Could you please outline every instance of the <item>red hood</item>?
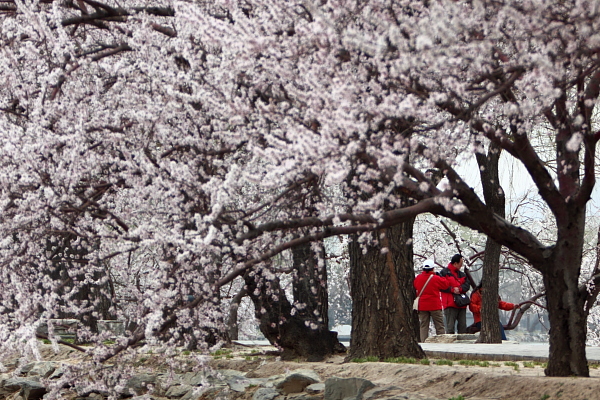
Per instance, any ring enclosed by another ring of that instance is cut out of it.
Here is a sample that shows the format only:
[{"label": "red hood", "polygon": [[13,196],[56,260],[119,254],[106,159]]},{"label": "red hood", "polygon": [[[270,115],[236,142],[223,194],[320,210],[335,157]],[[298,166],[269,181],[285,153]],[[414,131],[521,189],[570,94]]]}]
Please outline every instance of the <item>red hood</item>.
[{"label": "red hood", "polygon": [[453,265],[455,264],[449,263],[447,267],[452,273],[457,274],[458,274],[459,270],[460,269],[458,269]]}]

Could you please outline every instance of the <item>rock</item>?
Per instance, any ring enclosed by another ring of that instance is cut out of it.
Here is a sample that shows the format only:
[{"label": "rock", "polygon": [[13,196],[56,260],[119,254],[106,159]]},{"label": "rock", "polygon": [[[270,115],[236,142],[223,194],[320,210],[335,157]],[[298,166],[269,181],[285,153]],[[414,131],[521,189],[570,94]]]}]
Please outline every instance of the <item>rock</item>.
[{"label": "rock", "polygon": [[230,388],[232,390],[236,392],[245,392],[246,388],[250,386],[260,386],[264,385],[267,381],[267,379],[261,378],[246,378],[244,373],[236,371],[230,370],[219,370],[216,376],[222,378],[221,382],[225,382]]},{"label": "rock", "polygon": [[38,381],[24,381],[21,389],[20,394],[24,400],[33,400],[42,399],[42,398],[46,392],[46,388]]},{"label": "rock", "polygon": [[51,361],[45,362],[38,362],[34,363],[33,367],[29,369],[27,376],[31,377],[34,376],[38,376],[42,378],[47,378],[52,375],[57,368],[59,364]]},{"label": "rock", "polygon": [[[243,372],[235,370],[227,369],[221,369],[216,371],[216,375],[217,377],[246,377],[247,372]],[[215,374],[211,374],[214,375],[215,375]]]},{"label": "rock", "polygon": [[163,373],[158,373],[156,383],[157,389],[160,393],[160,394],[164,396],[164,394],[169,387],[173,385],[177,385],[182,383],[181,376],[177,374]]},{"label": "rock", "polygon": [[12,375],[13,374],[4,373],[0,375],[0,398],[4,399],[8,397],[8,395],[12,394],[18,390],[20,390],[20,386],[12,387],[6,387],[5,384],[8,380],[14,379]]},{"label": "rock", "polygon": [[31,378],[10,378],[3,381],[2,384],[4,389],[14,392],[28,386],[33,387],[43,387],[39,381],[35,376]]},{"label": "rock", "polygon": [[33,368],[35,364],[36,363],[32,362],[24,365],[16,371],[14,372],[17,374],[22,376],[26,376]]},{"label": "rock", "polygon": [[319,382],[320,378],[315,372],[311,370],[307,370],[301,371],[296,370],[291,374],[287,376],[280,382],[275,386],[279,391],[286,395],[292,393],[299,393],[303,391],[308,385]]},{"label": "rock", "polygon": [[236,392],[245,392],[246,388],[250,386],[250,382],[248,379],[244,378],[238,379],[240,378],[232,377],[226,381],[227,384],[231,389],[232,390]]},{"label": "rock", "polygon": [[442,334],[428,337],[425,341],[427,343],[443,343],[466,342],[473,342],[477,339],[478,335],[472,334]]},{"label": "rock", "polygon": [[314,394],[322,392],[325,390],[325,384],[323,383],[315,383],[310,385],[305,388],[305,391],[310,394]]},{"label": "rock", "polygon": [[308,369],[296,369],[291,372],[287,375],[296,374],[300,374],[309,377],[313,379],[317,382],[321,382],[321,378],[314,370]]},{"label": "rock", "polygon": [[[382,396],[386,393],[392,391],[396,391],[400,389],[400,388],[393,386],[390,386],[386,387],[376,387],[367,391],[363,394],[363,400],[378,399],[382,399],[386,398],[386,396]],[[395,395],[394,398],[398,398]]]},{"label": "rock", "polygon": [[105,397],[101,395],[96,393],[92,393],[87,396],[83,397],[76,397],[75,400],[103,400],[104,398]]},{"label": "rock", "polygon": [[146,374],[138,374],[129,379],[124,390],[124,394],[132,395],[137,396],[144,394],[148,391],[148,385],[155,386],[157,379],[156,375]]},{"label": "rock", "polygon": [[282,374],[271,376],[265,379],[267,380],[261,385],[268,388],[273,388],[280,384],[282,382],[283,382],[286,377],[286,375]]},{"label": "rock", "polygon": [[175,384],[177,385],[170,386],[167,391],[166,390],[165,396],[171,398],[180,398],[184,396],[193,389],[193,387],[189,385],[181,385]]},{"label": "rock", "polygon": [[193,388],[183,396],[180,400],[196,400],[201,397],[204,393],[207,393],[213,390],[219,391],[221,389],[215,388],[201,388],[195,387],[197,388]]},{"label": "rock", "polygon": [[59,367],[55,369],[49,377],[49,379],[54,380],[52,379],[57,379],[63,376],[65,372],[67,369],[65,366],[61,365]]},{"label": "rock", "polygon": [[348,379],[334,377],[326,380],[325,387],[324,400],[343,400],[349,398],[356,400],[362,400],[362,395],[367,391],[375,386],[373,383],[365,379],[359,378],[346,378]]},{"label": "rock", "polygon": [[243,372],[232,370],[218,370],[210,374],[210,382],[213,384],[217,383],[226,384],[235,392],[244,392],[246,389],[251,384],[249,379],[244,376],[247,375]]},{"label": "rock", "polygon": [[191,391],[179,400],[223,400],[232,398],[231,394],[227,388],[228,387],[214,387],[201,389],[197,388]]},{"label": "rock", "polygon": [[457,339],[457,335],[455,334],[442,334],[440,335],[430,336],[424,341],[427,343],[452,343],[456,341]]},{"label": "rock", "polygon": [[24,400],[38,400],[43,398],[43,397],[46,393],[46,389],[44,388],[35,388],[27,387],[22,390],[22,392],[21,396],[22,396]]},{"label": "rock", "polygon": [[187,372],[181,376],[181,382],[183,385],[196,386],[200,386],[208,384],[208,376],[204,372],[200,371],[201,372]]},{"label": "rock", "polygon": [[279,392],[272,388],[259,388],[254,394],[252,398],[252,400],[272,400],[279,396]]}]

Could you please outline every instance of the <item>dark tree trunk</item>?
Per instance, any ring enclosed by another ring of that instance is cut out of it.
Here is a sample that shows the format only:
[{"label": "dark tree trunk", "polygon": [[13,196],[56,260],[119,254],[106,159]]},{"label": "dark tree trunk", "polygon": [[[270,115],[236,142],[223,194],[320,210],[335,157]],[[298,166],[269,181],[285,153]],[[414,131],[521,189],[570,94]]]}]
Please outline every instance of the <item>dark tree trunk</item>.
[{"label": "dark tree trunk", "polygon": [[[304,358],[310,361],[322,361],[326,356],[345,351],[344,346],[338,341],[336,332],[332,332],[317,318],[309,318],[299,315],[288,300],[276,276],[267,273],[261,267],[257,267],[254,271],[247,273],[244,277],[248,293],[254,305],[256,317],[259,321],[260,330],[270,343],[282,349],[282,359]],[[265,278],[270,275],[269,279]]]},{"label": "dark tree trunk", "polygon": [[[200,290],[192,290],[194,281],[190,279],[190,270],[175,262],[171,246],[165,246],[162,256],[164,260],[171,260],[173,274],[168,276],[164,284],[164,289],[178,293],[176,297],[171,297],[162,307],[163,322],[159,331],[154,332],[161,341],[174,343],[189,350],[206,349],[219,344],[230,345],[230,340],[224,313],[215,311],[221,308],[221,297],[220,292],[213,289],[216,280],[214,270],[204,274],[204,285],[200,286]],[[192,277],[196,276],[192,270]]]},{"label": "dark tree trunk", "polygon": [[[499,270],[501,250],[502,246],[488,237],[486,243],[483,266],[482,284],[484,288],[482,295],[481,321],[482,327],[478,343],[501,343],[501,334],[499,328],[498,307]],[[499,180],[499,161],[501,153],[501,147],[492,142],[489,146],[487,156],[477,152],[476,157],[479,166],[485,202],[495,213],[503,218],[505,217],[505,196]]]},{"label": "dark tree trunk", "polygon": [[[351,294],[353,300],[351,345],[348,359],[374,356],[382,360],[388,358],[401,356],[419,358],[426,356],[418,343],[419,334],[418,317],[412,306],[415,295],[413,287],[414,276],[412,242],[413,220],[378,232],[378,245],[367,246],[367,251],[363,254],[363,248],[354,236],[350,244],[350,260]],[[387,252],[382,252],[382,248],[387,248]]]},{"label": "dark tree trunk", "polygon": [[[325,259],[322,249],[322,243],[319,243],[321,249],[319,258],[314,252],[310,243],[298,246],[292,249],[294,273],[293,290],[294,303],[300,316],[310,319],[316,319],[325,327],[329,327],[328,314],[327,270],[326,272]],[[323,260],[323,264],[319,265],[319,259]]]},{"label": "dark tree trunk", "polygon": [[[217,276],[213,270],[206,275],[206,282],[209,283],[208,288],[189,296],[187,301],[193,301],[196,296],[200,296],[203,300],[199,308],[191,310],[192,318],[192,322],[191,326],[186,326],[185,335],[185,342],[188,349],[193,350],[207,346],[211,347],[221,343],[230,344],[231,340],[229,336],[224,314],[219,312],[216,313],[211,311],[220,309],[221,299],[220,291],[213,291],[212,288],[217,280]],[[211,318],[209,322],[205,322],[207,314]]]},{"label": "dark tree trunk", "polygon": [[550,324],[549,340],[550,344],[549,362],[545,372],[547,376],[567,376],[571,375],[587,377],[589,373],[585,350],[585,346],[587,331],[587,315],[585,311],[585,303],[589,296],[586,290],[580,290],[579,285],[580,267],[582,260],[583,232],[585,225],[585,208],[579,209],[573,207],[569,212],[568,224],[558,227],[558,241],[546,265],[537,267],[542,271],[545,286]]},{"label": "dark tree trunk", "polygon": [[499,327],[498,308],[499,265],[501,246],[490,238],[488,237],[486,241],[485,253],[483,263],[483,271],[482,282],[484,289],[482,292],[482,299],[481,318],[482,327],[477,343],[501,343],[502,341]]},{"label": "dark tree trunk", "polygon": [[549,376],[567,376],[571,375],[588,377],[589,373],[585,351],[585,345],[587,330],[587,317],[583,309],[584,305],[581,298],[568,287],[578,282],[571,277],[575,272],[572,268],[556,266],[551,275],[544,275],[548,308],[548,314],[550,322],[550,353],[548,365],[544,373]]},{"label": "dark tree trunk", "polygon": [[[69,303],[62,302],[55,318],[74,319],[79,320],[80,324],[86,327],[93,333],[98,333],[98,319],[112,319],[109,311],[111,304],[110,298],[111,288],[108,280],[103,284],[99,284],[106,276],[107,272],[96,267],[91,272],[87,257],[91,244],[81,240],[75,244],[77,238],[73,235],[70,234],[47,241],[46,245],[54,269],[48,273],[56,283],[58,292],[62,294],[62,298],[69,298]],[[86,311],[76,313],[71,311],[64,311],[71,307],[85,309]],[[76,342],[81,343],[87,340],[77,335]]]}]

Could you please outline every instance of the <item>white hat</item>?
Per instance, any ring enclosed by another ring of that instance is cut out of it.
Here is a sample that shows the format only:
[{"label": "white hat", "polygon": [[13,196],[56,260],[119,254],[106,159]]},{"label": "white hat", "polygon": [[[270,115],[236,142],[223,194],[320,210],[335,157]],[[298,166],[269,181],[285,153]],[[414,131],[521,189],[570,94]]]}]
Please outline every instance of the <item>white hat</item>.
[{"label": "white hat", "polygon": [[424,270],[433,270],[435,265],[435,264],[434,260],[430,259],[428,259],[424,261],[422,268]]}]

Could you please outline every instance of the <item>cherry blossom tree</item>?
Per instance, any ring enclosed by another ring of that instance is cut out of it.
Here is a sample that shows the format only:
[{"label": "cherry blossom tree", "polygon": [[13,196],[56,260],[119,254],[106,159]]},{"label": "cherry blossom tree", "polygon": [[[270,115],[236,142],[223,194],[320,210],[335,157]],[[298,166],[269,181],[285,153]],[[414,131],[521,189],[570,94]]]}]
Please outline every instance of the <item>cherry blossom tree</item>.
[{"label": "cherry blossom tree", "polygon": [[[589,375],[585,354],[587,302],[596,298],[596,273],[582,280],[581,271],[587,203],[595,184],[596,102],[600,91],[598,9],[587,1],[554,2],[524,1],[433,1],[345,0],[290,2],[267,0],[228,1],[17,1],[1,3],[0,120],[1,231],[2,295],[1,333],[5,347],[17,348],[17,335],[33,341],[36,324],[64,312],[91,313],[96,301],[64,302],[88,284],[104,287],[107,261],[115,274],[127,275],[129,255],[140,252],[156,254],[152,268],[145,269],[146,287],[130,284],[122,289],[134,300],[128,308],[108,310],[117,317],[136,318],[137,326],[114,346],[90,349],[98,363],[122,355],[142,340],[178,343],[188,335],[206,337],[224,328],[219,288],[246,274],[266,269],[272,257],[292,248],[339,235],[362,235],[392,229],[426,212],[446,217],[484,234],[523,257],[544,276],[551,329],[548,375]],[[556,236],[548,243],[487,205],[456,171],[459,156],[491,142],[524,166],[556,222]],[[67,236],[95,243],[71,274],[84,279],[51,280],[54,267],[45,249],[46,241]],[[343,196],[323,196],[306,208],[297,203],[317,185],[323,189],[337,187]],[[433,167],[444,173],[447,185],[439,188],[425,171]],[[549,137],[554,144],[552,157],[538,147],[537,136]],[[399,299],[400,311],[410,312],[411,299]],[[400,283],[410,288],[410,277]]]},{"label": "cherry blossom tree", "polygon": [[[481,232],[525,257],[545,277],[551,325],[549,375],[589,375],[585,358],[584,304],[590,293],[579,281],[586,205],[594,185],[595,133],[594,109],[599,88],[595,53],[597,45],[595,36],[582,33],[595,31],[596,11],[584,2],[552,4],[525,3],[441,2],[420,3],[348,2],[309,7],[285,7],[257,2],[254,7],[231,18],[248,22],[243,26],[194,15],[206,27],[216,24],[222,35],[214,38],[222,47],[247,42],[231,64],[231,75],[243,76],[245,86],[253,86],[256,99],[246,115],[260,115],[278,123],[271,126],[273,138],[279,138],[278,162],[301,163],[300,157],[289,158],[289,145],[305,146],[312,139],[314,160],[321,160],[319,171],[329,172],[328,159],[343,171],[343,162],[357,156],[374,160],[352,178],[358,181],[352,215],[321,221],[325,225],[352,220],[381,227],[395,224],[411,215],[426,211],[444,215]],[[550,247],[526,230],[505,220],[477,197],[452,166],[456,153],[489,139],[524,165],[556,220],[558,234]],[[540,132],[554,137],[556,170],[548,169],[533,140]],[[382,214],[379,204],[400,199],[392,194],[398,185],[419,201],[415,206]],[[448,179],[448,187],[439,191],[418,168],[419,162],[442,169]],[[372,177],[384,177],[388,174],[394,177],[388,195],[361,201],[361,193],[373,193]],[[269,23],[254,24],[266,9]],[[411,143],[411,162],[406,161],[405,142]],[[361,221],[355,213],[363,211],[372,214]],[[340,233],[343,229],[333,226],[326,234]],[[307,82],[294,79],[296,75],[311,77]],[[278,228],[291,228],[284,221]]]}]

